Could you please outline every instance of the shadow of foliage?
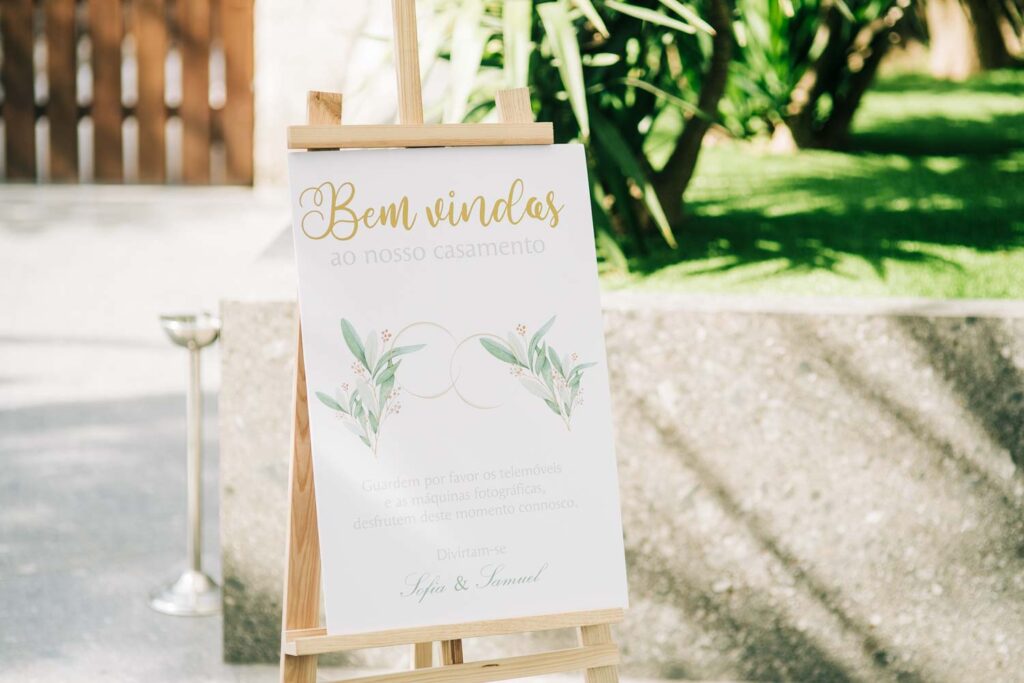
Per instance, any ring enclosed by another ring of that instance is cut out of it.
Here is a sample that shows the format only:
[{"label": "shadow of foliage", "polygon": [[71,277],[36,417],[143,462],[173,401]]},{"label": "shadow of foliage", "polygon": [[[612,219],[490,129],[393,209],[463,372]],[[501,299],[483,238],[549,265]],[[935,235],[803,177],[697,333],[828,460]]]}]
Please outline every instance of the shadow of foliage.
[{"label": "shadow of foliage", "polygon": [[[678,262],[681,254],[690,260],[714,259],[691,274],[725,271],[759,262],[777,262],[778,272],[824,269],[843,274],[840,266],[845,257],[854,256],[867,261],[880,277],[885,277],[887,260],[929,264],[939,268],[957,268],[961,265],[934,247],[966,247],[975,251],[992,252],[1024,247],[1024,221],[1014,208],[1019,202],[1019,178],[981,158],[872,158],[832,165],[828,154],[816,154],[804,174],[775,174],[771,165],[745,197],[728,197],[731,187],[709,187],[702,198],[690,204],[692,215],[680,236],[680,250],[661,249],[632,263],[633,269],[647,274]],[[787,159],[777,162],[788,166],[793,162]]]},{"label": "shadow of foliage", "polygon": [[[739,609],[715,594],[694,590],[695,582],[675,577],[670,563],[661,558],[653,563],[653,574],[644,577],[644,585],[676,585],[674,590],[662,591],[662,596],[675,595],[680,608],[688,614],[700,610],[712,615],[721,627],[733,633],[743,633],[740,661],[744,676],[752,680],[810,680],[836,683],[858,679],[839,660],[799,629],[754,591],[747,592],[739,601]],[[662,444],[677,455],[698,476],[704,491],[712,497],[729,516],[744,526],[762,549],[781,564],[799,587],[830,613],[841,630],[859,643],[862,655],[872,668],[875,680],[892,679],[907,683],[918,683],[924,680],[918,673],[894,665],[899,648],[883,639],[844,607],[843,587],[828,585],[781,543],[767,521],[754,511],[747,509],[722,478],[715,472],[715,465],[706,461],[691,445],[678,425],[661,419],[653,425]],[[683,678],[693,674],[681,663],[673,670],[662,670],[661,675],[670,678]],[[634,578],[652,570],[651,561],[630,562]],[[650,399],[636,398],[645,415],[658,415],[658,409]]]},{"label": "shadow of foliage", "polygon": [[1001,155],[1024,147],[1024,77],[1016,70],[990,72],[960,83],[938,80],[921,75],[908,74],[878,81],[857,116],[849,147],[851,151],[912,155],[960,155],[983,156]]},{"label": "shadow of foliage", "polygon": [[886,278],[886,263],[920,264],[922,275],[938,269],[962,269],[957,278],[967,277],[976,256],[1024,247],[1024,202],[1019,187],[1024,164],[1024,76],[1016,71],[996,72],[963,83],[950,83],[913,75],[884,79],[876,84],[859,111],[847,152],[802,151],[794,155],[765,154],[750,146],[727,143],[703,150],[697,176],[686,197],[689,216],[677,232],[681,246],[676,251],[649,240],[653,252],[630,261],[631,269],[642,276],[679,263],[683,277],[726,272],[742,266],[771,263],[751,274],[751,278],[767,278],[802,271],[827,271],[843,277],[864,278],[865,270],[849,271],[850,257],[865,261],[879,278]]},{"label": "shadow of foliage", "polygon": [[985,94],[996,94],[1019,95],[1024,91],[1024,79],[1019,72],[1012,70],[995,70],[976,76],[965,82],[960,82],[938,79],[925,74],[909,73],[894,75],[876,81],[872,86],[872,93],[906,93],[910,91],[946,95]]},{"label": "shadow of foliage", "polygon": [[[1021,418],[1024,413],[1024,375],[1010,357],[1013,332],[1004,320],[967,318],[955,335],[942,336],[935,326],[921,325],[917,319],[907,317],[899,320],[908,338],[920,346],[923,354],[940,374],[962,398],[962,403],[972,414],[996,446],[1004,450],[1019,471],[1024,471],[1024,422]],[[977,328],[977,333],[971,334],[970,328]]]}]

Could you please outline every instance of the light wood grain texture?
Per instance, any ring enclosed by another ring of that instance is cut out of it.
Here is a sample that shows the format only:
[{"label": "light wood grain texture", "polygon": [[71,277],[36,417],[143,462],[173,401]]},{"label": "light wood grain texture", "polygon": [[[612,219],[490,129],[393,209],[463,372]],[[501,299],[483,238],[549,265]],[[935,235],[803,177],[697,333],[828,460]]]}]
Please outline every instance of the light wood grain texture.
[{"label": "light wood grain texture", "polygon": [[93,100],[91,110],[94,135],[94,178],[99,181],[120,182],[123,178],[122,108],[121,93],[121,44],[123,36],[122,3],[108,0],[91,0],[88,7],[89,25],[92,48]]},{"label": "light wood grain texture", "polygon": [[185,183],[196,184],[208,183],[210,178],[210,155],[211,115],[209,101],[209,69],[211,26],[210,0],[177,0],[181,38],[180,42],[182,65],[182,99],[180,109],[183,131],[182,156],[182,179]]},{"label": "light wood grain texture", "polygon": [[282,637],[283,641],[285,640],[309,637],[319,637],[326,634],[326,628],[319,626],[316,627],[291,629],[282,632]]},{"label": "light wood grain texture", "polygon": [[[305,370],[300,329],[298,336],[294,400],[294,414],[289,484],[289,516],[283,612],[283,631],[294,629],[310,629],[319,626],[320,584],[321,569],[311,449]],[[291,656],[282,651],[281,683],[316,683],[317,655]]]},{"label": "light wood grain texture", "polygon": [[288,148],[293,149],[324,149],[357,148],[524,145],[553,144],[553,129],[551,123],[526,123],[522,124],[450,124],[394,125],[312,126],[292,126],[288,128]]},{"label": "light wood grain texture", "polygon": [[412,650],[412,669],[418,669],[433,667],[433,642],[413,643]]},{"label": "light wood grain texture", "polygon": [[225,76],[226,96],[223,119],[224,123],[223,132],[226,161],[226,180],[230,183],[250,185],[253,181],[253,149],[254,115],[253,85],[254,71],[254,33],[253,0],[220,0],[221,30],[225,61]]},{"label": "light wood grain texture", "polygon": [[281,683],[316,683],[317,679],[318,662],[316,656],[310,656],[294,657],[282,655],[281,674]]},{"label": "light wood grain texture", "polygon": [[418,44],[415,0],[392,0],[395,62],[398,96],[398,118],[400,124],[423,124],[423,111],[418,50]]},{"label": "light wood grain texture", "polygon": [[451,640],[444,640],[440,642],[441,658],[442,665],[448,666],[462,664],[464,660],[462,643],[462,639],[453,639]]},{"label": "light wood grain texture", "polygon": [[480,661],[433,668],[340,680],[335,683],[484,683],[579,670],[591,667],[614,667],[619,661],[619,654],[615,645],[598,645],[506,658]]},{"label": "light wood grain texture", "polygon": [[[320,633],[319,618],[321,569],[318,528],[309,424],[308,402],[301,328],[300,324],[297,340],[295,386],[293,398],[293,424],[289,490],[289,522],[286,559],[282,633]],[[281,683],[315,683],[317,672],[317,654],[298,655],[286,652],[282,646],[281,663]],[[340,123],[340,94],[338,112],[320,106],[314,92],[307,94],[307,116],[309,121],[336,125]]]},{"label": "light wood grain texture", "polygon": [[308,91],[307,96],[307,121],[309,125],[318,126],[340,125],[342,118],[343,97],[341,93],[335,93],[319,91]]},{"label": "light wood grain texture", "polygon": [[524,87],[513,89],[496,91],[496,105],[499,116],[499,120],[503,123],[530,123],[534,121],[534,117],[531,104],[529,89]]},{"label": "light wood grain texture", "polygon": [[[596,646],[608,646],[615,647],[612,637],[610,625],[606,624],[593,624],[579,627],[579,642],[583,647]],[[619,680],[617,662],[613,663],[586,667],[585,683],[618,683]]]},{"label": "light wood grain texture", "polygon": [[137,0],[134,7],[133,29],[137,53],[138,77],[138,98],[136,112],[138,131],[139,181],[147,183],[163,183],[166,176],[166,141],[165,64],[168,46],[166,25],[165,0]]},{"label": "light wood grain texture", "polygon": [[46,110],[49,127],[49,173],[51,181],[74,182],[78,177],[78,162],[76,58],[75,0],[47,0],[45,4],[45,30],[47,49],[47,72],[49,97]]},{"label": "light wood grain texture", "polygon": [[5,0],[0,11],[0,32],[2,36],[3,56],[1,76],[4,93],[3,115],[6,161],[6,179],[11,180],[36,180],[36,168],[33,54],[33,0]]},{"label": "light wood grain texture", "polygon": [[546,615],[403,629],[348,635],[327,635],[325,629],[311,629],[303,626],[301,631],[287,631],[284,635],[284,651],[294,655],[313,654],[402,645],[412,643],[492,636],[567,628],[576,628],[587,624],[619,623],[625,615],[621,608]]}]

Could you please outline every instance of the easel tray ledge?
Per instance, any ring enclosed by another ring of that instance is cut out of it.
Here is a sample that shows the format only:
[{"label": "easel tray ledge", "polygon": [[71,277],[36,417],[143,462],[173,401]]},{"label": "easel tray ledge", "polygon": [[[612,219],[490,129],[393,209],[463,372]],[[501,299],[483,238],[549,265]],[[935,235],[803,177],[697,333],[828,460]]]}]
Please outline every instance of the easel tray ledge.
[{"label": "easel tray ledge", "polygon": [[491,636],[619,623],[624,619],[624,610],[620,608],[515,618],[373,632],[349,635],[328,635],[324,628],[295,629],[284,632],[283,652],[288,655],[297,656],[322,654],[334,652],[402,645],[413,643]]},{"label": "easel tray ledge", "polygon": [[516,145],[551,145],[554,140],[552,123],[525,123],[431,124],[367,125],[298,125],[288,127],[288,148],[294,150],[317,149],[471,146]]},{"label": "easel tray ledge", "polygon": [[616,666],[621,662],[617,646],[613,644],[599,644],[527,655],[488,660],[483,660],[460,664],[354,678],[343,679],[334,683],[486,683],[559,673],[571,670],[588,669]]}]

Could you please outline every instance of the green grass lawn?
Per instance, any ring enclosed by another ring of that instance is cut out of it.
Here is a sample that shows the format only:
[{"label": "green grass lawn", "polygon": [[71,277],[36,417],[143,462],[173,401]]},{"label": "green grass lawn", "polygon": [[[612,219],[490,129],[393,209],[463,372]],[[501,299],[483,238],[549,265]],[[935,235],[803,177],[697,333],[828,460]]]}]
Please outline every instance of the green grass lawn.
[{"label": "green grass lawn", "polygon": [[858,113],[849,151],[843,153],[810,151],[777,156],[737,142],[703,149],[696,177],[687,193],[688,218],[677,232],[681,246],[675,251],[654,242],[651,256],[631,260],[630,274],[605,274],[605,286],[664,289],[698,292],[973,298],[1024,298],[1024,73],[999,72],[961,84],[949,84],[918,76],[904,76],[877,82]]}]

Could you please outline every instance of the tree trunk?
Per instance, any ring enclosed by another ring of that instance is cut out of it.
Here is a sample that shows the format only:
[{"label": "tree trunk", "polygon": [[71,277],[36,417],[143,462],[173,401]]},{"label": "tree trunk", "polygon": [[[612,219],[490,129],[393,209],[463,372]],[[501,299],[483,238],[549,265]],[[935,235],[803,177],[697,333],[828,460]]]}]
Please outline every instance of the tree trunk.
[{"label": "tree trunk", "polygon": [[1014,65],[1015,61],[1008,48],[1001,27],[1004,11],[997,0],[927,0],[925,9],[929,39],[931,70],[932,76],[957,81],[961,81],[983,70],[1002,68]]},{"label": "tree trunk", "polygon": [[977,52],[974,48],[971,26],[960,0],[927,0],[925,7],[929,41],[930,72],[936,78],[960,81],[979,71],[981,67]]},{"label": "tree trunk", "polygon": [[837,81],[841,76],[846,55],[846,41],[842,39],[842,29],[845,18],[830,0],[824,0],[821,5],[819,22],[813,43],[826,45],[815,63],[805,71],[792,90],[784,122],[790,135],[779,137],[791,139],[797,147],[813,147],[818,144],[814,117],[818,100],[823,93],[829,90],[829,83]]},{"label": "tree trunk", "polygon": [[823,148],[834,149],[841,147],[846,141],[854,115],[867,89],[873,80],[882,59],[892,44],[890,39],[895,23],[890,26],[884,17],[871,22],[860,31],[854,41],[848,61],[856,69],[848,78],[844,90],[833,97],[833,106],[829,116],[818,136],[818,145]]},{"label": "tree trunk", "polygon": [[711,0],[707,20],[716,33],[712,41],[712,53],[709,65],[703,77],[697,107],[703,115],[693,115],[688,118],[671,154],[663,169],[655,175],[654,184],[660,202],[670,223],[674,225],[681,219],[683,208],[683,194],[693,175],[703,139],[718,111],[718,105],[726,86],[732,53],[732,41],[731,8],[729,0]]},{"label": "tree trunk", "polygon": [[1013,65],[1015,61],[1008,49],[1000,25],[1000,21],[1004,11],[997,0],[966,0],[966,5],[973,28],[973,41],[981,69],[986,70],[1004,68]]},{"label": "tree trunk", "polygon": [[[818,59],[802,76],[792,91],[784,123],[797,147],[838,148],[845,142],[854,116],[867,89],[873,80],[882,59],[892,44],[891,37],[904,15],[902,10],[895,4],[875,19],[861,26],[851,38],[847,21],[830,1],[822,4],[822,15],[814,41],[825,42],[825,47]],[[819,101],[825,94],[831,99],[831,107],[825,120],[820,122],[816,117]],[[777,135],[778,140],[780,144],[787,136]]]}]

